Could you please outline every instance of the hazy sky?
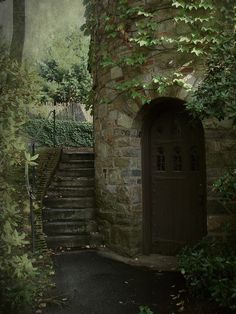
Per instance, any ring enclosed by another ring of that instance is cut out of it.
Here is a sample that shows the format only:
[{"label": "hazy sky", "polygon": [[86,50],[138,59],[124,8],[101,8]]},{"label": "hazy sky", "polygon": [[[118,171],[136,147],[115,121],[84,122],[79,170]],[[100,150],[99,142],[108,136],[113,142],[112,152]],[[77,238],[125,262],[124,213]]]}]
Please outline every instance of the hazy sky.
[{"label": "hazy sky", "polygon": [[[41,55],[44,49],[50,46],[50,40],[54,34],[62,32],[67,29],[76,25],[81,26],[84,22],[84,9],[82,4],[82,0],[26,0],[26,33],[24,53],[24,57],[36,59]],[[3,27],[3,32],[9,41],[11,40],[12,32],[12,4],[13,0],[6,0],[0,3],[0,23]]]}]

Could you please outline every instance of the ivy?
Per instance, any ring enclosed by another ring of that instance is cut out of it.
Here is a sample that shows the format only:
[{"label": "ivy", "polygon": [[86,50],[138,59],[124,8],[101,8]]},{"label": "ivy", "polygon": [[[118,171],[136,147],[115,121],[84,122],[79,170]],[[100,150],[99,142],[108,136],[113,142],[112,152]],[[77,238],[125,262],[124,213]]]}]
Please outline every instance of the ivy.
[{"label": "ivy", "polygon": [[[93,127],[91,123],[86,122],[78,123],[73,121],[69,121],[57,120],[56,123],[56,146],[79,147],[93,147]],[[54,146],[53,129],[54,128],[53,121],[49,121],[48,120],[46,124],[44,119],[35,119],[28,121],[25,125],[26,132],[28,133],[29,137],[31,137],[41,146],[47,146],[52,147]],[[38,133],[41,129],[40,134]]]},{"label": "ivy", "polygon": [[[224,4],[210,0],[198,0],[194,1],[181,0],[152,5],[132,5],[126,0],[118,0],[110,7],[105,7],[92,0],[85,0],[87,22],[84,28],[92,36],[90,61],[97,67],[110,68],[117,65],[121,67],[124,74],[124,82],[116,82],[112,88],[122,92],[134,99],[139,99],[144,103],[149,101],[146,91],[151,90],[156,91],[157,97],[162,95],[172,86],[178,85],[187,90],[192,98],[187,108],[202,118],[210,115],[221,119],[226,115],[234,113],[230,108],[235,108],[234,101],[232,104],[234,85],[234,75],[229,79],[235,68],[235,55],[230,52],[231,60],[225,60],[221,65],[222,70],[217,72],[219,65],[216,60],[220,60],[223,52],[224,58],[229,55],[229,50],[224,44],[229,41],[235,42],[234,34],[235,16],[234,0],[227,0]],[[144,66],[157,54],[162,54],[175,51],[182,60],[169,74],[155,73],[149,79],[145,78],[137,84],[136,80],[129,72],[135,68],[141,73]],[[183,71],[186,63],[198,64],[198,68],[207,69],[202,83],[196,91],[187,83]],[[181,34],[161,34],[159,30],[162,24],[169,21],[181,30]],[[127,49],[121,55],[109,50],[112,39],[118,41]],[[102,40],[97,43],[94,34],[100,34],[102,28],[104,31]],[[172,9],[173,13],[163,19],[163,10]],[[218,73],[217,77],[210,79],[209,73]],[[210,101],[206,99],[209,92],[212,96]],[[226,104],[222,104],[223,99],[227,100]],[[218,101],[215,107],[215,97]],[[216,90],[221,90],[217,95]],[[232,65],[228,67],[228,61]],[[214,83],[211,89],[212,79]],[[101,11],[102,17],[98,16]],[[98,48],[102,51],[100,55]],[[197,103],[201,99],[201,104]]]}]

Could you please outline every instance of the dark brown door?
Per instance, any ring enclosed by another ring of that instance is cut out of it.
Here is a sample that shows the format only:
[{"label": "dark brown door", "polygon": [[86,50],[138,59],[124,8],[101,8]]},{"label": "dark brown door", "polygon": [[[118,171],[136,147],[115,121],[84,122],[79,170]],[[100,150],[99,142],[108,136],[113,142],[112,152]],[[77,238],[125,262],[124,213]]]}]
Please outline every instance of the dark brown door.
[{"label": "dark brown door", "polygon": [[201,123],[194,120],[180,107],[176,107],[158,114],[151,124],[149,131],[149,140],[150,150],[149,150],[151,197],[150,207],[151,212],[149,216],[150,221],[151,251],[155,253],[168,254],[175,254],[182,247],[186,244],[191,244],[196,242],[202,238],[206,232],[205,191],[205,163],[204,138]]}]

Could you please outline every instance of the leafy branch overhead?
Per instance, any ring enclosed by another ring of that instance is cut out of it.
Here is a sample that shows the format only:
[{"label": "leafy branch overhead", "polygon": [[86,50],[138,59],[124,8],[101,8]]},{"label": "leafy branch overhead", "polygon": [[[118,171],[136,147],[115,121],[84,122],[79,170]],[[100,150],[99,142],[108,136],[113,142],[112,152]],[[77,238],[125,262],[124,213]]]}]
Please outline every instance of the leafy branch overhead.
[{"label": "leafy branch overhead", "polygon": [[[170,87],[178,86],[190,92],[189,102],[187,106],[194,114],[202,117],[211,116],[221,119],[227,116],[234,117],[235,107],[235,8],[233,0],[226,1],[222,4],[211,0],[198,0],[191,2],[186,0],[172,1],[142,5],[131,6],[128,0],[119,0],[112,6],[106,7],[94,0],[83,0],[86,7],[87,24],[83,27],[92,38],[90,60],[96,68],[98,67],[104,72],[117,66],[122,70],[123,76],[119,81],[115,81],[111,88],[132,98],[145,103],[151,101],[149,90],[155,92],[157,97],[165,94]],[[168,54],[174,56],[166,72],[154,67],[155,71],[148,79],[142,72],[143,67],[155,62],[155,58]],[[204,78],[198,88],[188,82],[188,76],[193,73],[194,69],[198,70],[198,76]],[[138,72],[140,73],[138,83],[136,77]],[[116,47],[121,47],[120,52],[118,54]],[[95,79],[95,88],[97,83]]]}]

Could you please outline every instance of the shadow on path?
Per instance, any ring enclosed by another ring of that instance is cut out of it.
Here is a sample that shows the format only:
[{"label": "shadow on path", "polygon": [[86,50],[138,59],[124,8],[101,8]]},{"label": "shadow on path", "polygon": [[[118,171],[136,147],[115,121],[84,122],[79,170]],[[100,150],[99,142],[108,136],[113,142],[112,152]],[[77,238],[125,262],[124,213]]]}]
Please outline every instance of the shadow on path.
[{"label": "shadow on path", "polygon": [[[182,301],[177,297],[179,293],[184,287],[184,281],[182,277],[179,273],[171,272],[158,272],[147,269],[130,266],[101,256],[95,251],[81,251],[61,254],[54,257],[56,272],[57,293],[69,298],[68,302],[64,307],[48,306],[44,313],[49,314],[139,314],[139,305],[146,305],[150,307],[155,314],[177,314],[179,308],[175,304]],[[182,313],[197,313],[194,311],[189,311],[185,309]]]}]

